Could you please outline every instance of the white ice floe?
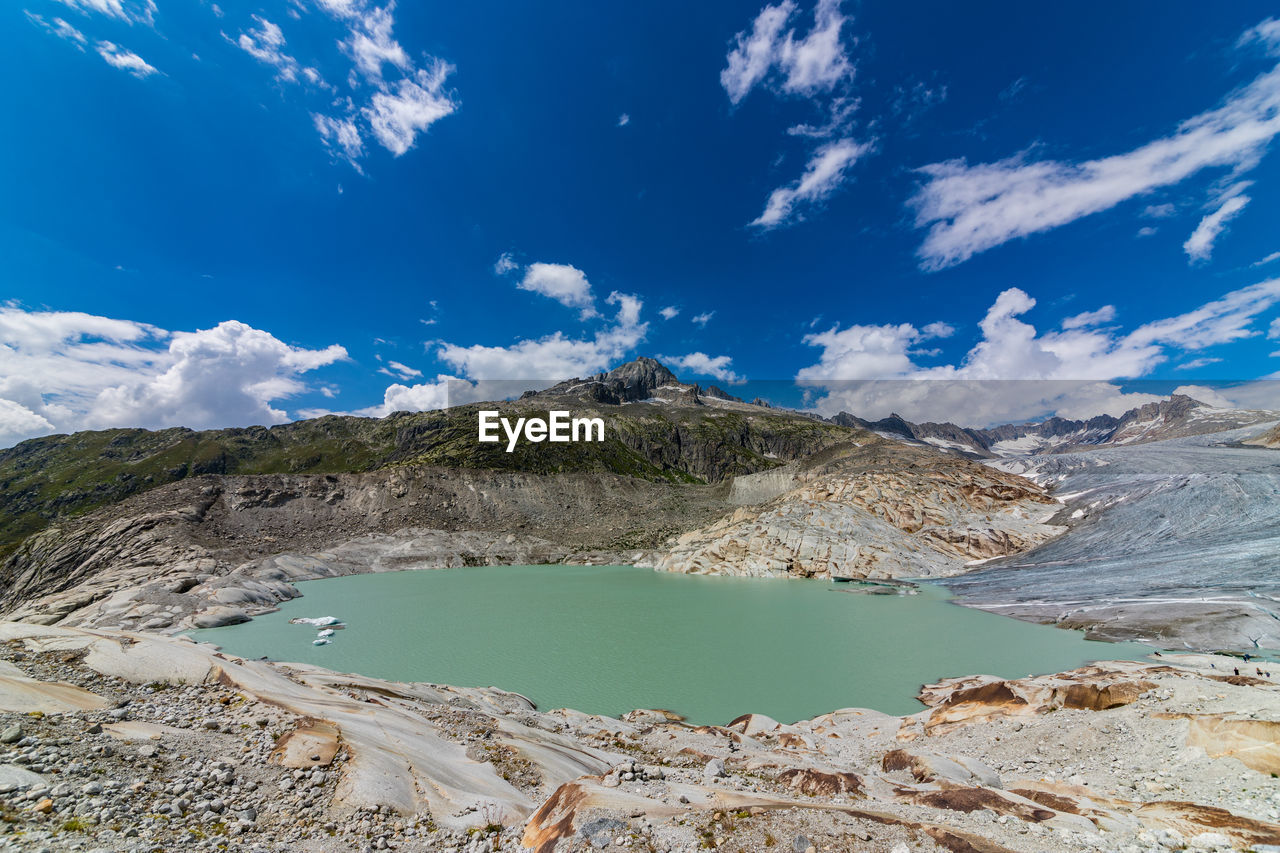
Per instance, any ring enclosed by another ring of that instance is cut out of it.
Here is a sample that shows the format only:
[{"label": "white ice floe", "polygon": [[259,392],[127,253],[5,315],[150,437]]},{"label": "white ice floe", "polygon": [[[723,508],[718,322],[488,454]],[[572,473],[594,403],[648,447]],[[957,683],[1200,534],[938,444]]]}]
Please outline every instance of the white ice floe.
[{"label": "white ice floe", "polygon": [[312,641],[314,645],[319,646],[331,644],[331,640],[326,637],[320,637]]},{"label": "white ice floe", "polygon": [[318,637],[323,638],[330,637],[334,635],[335,633],[334,629],[330,628],[325,628],[318,631]]},{"label": "white ice floe", "polygon": [[316,627],[326,627],[340,624],[341,620],[335,617],[328,616],[310,618],[306,617],[297,617],[289,620],[291,624],[305,624],[312,625]]}]

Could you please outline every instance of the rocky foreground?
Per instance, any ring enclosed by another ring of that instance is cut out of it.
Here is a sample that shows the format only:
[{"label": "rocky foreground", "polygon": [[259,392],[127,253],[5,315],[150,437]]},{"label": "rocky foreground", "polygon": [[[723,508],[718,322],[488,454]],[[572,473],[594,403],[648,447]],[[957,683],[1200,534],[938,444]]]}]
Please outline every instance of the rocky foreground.
[{"label": "rocky foreground", "polygon": [[758,850],[981,851],[1280,849],[1280,690],[1262,665],[1225,657],[1183,656],[1144,663],[1102,663],[1063,674],[1006,681],[977,675],[923,687],[921,712],[902,718],[850,708],[788,725],[750,713],[720,726],[690,726],[662,711],[636,711],[618,719],[536,708],[522,696],[501,691],[388,682],[311,667],[225,657],[211,646],[154,634],[9,623],[0,624],[0,850],[535,850],[541,853],[617,848],[653,851]]}]

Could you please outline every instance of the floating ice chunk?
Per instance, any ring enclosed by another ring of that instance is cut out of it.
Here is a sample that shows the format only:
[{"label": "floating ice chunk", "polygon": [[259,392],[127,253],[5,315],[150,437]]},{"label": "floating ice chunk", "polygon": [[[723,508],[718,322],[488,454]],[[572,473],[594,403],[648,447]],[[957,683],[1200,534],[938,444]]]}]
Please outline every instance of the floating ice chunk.
[{"label": "floating ice chunk", "polygon": [[318,637],[323,638],[334,636],[335,632],[332,628],[325,628],[318,631]]},{"label": "floating ice chunk", "polygon": [[306,624],[318,627],[325,627],[340,624],[341,620],[335,617],[328,616],[310,618],[304,617],[296,617],[289,620],[291,624]]},{"label": "floating ice chunk", "polygon": [[312,641],[314,645],[319,646],[331,644],[331,640],[326,637],[320,637]]}]

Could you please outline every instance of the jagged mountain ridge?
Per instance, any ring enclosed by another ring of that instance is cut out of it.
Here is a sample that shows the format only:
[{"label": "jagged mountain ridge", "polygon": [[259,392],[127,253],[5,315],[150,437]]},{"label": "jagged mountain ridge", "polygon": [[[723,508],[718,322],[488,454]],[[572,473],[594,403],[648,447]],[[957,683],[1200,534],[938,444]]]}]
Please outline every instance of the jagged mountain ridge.
[{"label": "jagged mountain ridge", "polygon": [[1280,419],[1280,412],[1217,408],[1185,395],[1171,395],[1168,399],[1146,404],[1128,411],[1119,417],[1103,414],[1084,420],[1052,417],[1040,422],[1001,425],[989,428],[969,428],[946,422],[911,423],[895,413],[884,419],[870,421],[843,411],[831,419],[834,423],[863,429],[897,440],[929,445],[973,458],[986,459],[1052,452],[1064,452],[1102,446],[1124,445],[1221,432],[1253,424]]}]

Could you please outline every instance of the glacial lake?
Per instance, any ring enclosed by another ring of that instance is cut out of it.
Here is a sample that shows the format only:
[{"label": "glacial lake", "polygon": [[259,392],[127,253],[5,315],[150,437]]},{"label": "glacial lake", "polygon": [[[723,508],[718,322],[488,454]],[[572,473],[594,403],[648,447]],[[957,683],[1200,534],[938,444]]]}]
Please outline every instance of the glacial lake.
[{"label": "glacial lake", "polygon": [[[1086,641],[1078,632],[1021,622],[949,603],[946,590],[925,584],[916,595],[868,595],[851,592],[852,585],[813,581],[689,576],[628,567],[555,566],[492,566],[379,573],[298,583],[303,596],[245,624],[189,632],[237,656],[306,663],[393,680],[498,687],[526,695],[543,710],[561,707],[614,716],[639,707],[672,709],[695,723],[723,724],[746,712],[763,713],[786,723],[845,707],[867,707],[893,714],[910,714],[924,708],[914,697],[921,685],[946,677],[982,673],[1005,677],[1062,671],[1099,659],[1142,659],[1151,651],[1142,645]],[[346,628],[333,633],[330,645],[315,646],[317,627],[289,622],[292,617],[340,618]]]}]

